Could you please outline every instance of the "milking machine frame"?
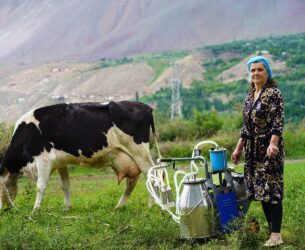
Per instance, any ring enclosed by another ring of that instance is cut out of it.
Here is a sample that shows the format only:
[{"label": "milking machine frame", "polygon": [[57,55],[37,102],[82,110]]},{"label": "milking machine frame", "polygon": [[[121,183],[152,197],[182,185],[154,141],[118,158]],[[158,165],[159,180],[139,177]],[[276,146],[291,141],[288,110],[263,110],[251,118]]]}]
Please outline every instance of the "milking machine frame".
[{"label": "milking machine frame", "polygon": [[[207,238],[217,234],[231,231],[237,227],[232,224],[233,218],[240,218],[244,217],[248,210],[250,203],[246,195],[246,188],[243,179],[243,174],[234,172],[234,168],[227,167],[226,154],[226,149],[220,148],[216,142],[212,141],[202,141],[194,147],[191,157],[171,158],[164,158],[158,159],[159,165],[152,167],[149,171],[146,183],[147,188],[157,204],[164,210],[168,211],[176,222],[180,224],[180,236],[187,239],[194,238]],[[169,181],[167,170],[171,163],[175,171],[174,180],[176,192],[175,201]],[[206,144],[211,144],[213,147],[209,150],[211,163],[210,170],[206,159],[201,154],[200,147]],[[190,172],[176,169],[176,162],[186,162],[190,162]],[[205,178],[197,178],[199,173],[200,168],[204,168]],[[213,176],[218,176],[219,181],[219,185],[216,185],[213,180]],[[170,209],[175,206],[177,208],[175,213]],[[183,176],[179,183],[178,176]],[[183,186],[183,192],[180,191]],[[199,162],[199,167],[196,163]]]}]

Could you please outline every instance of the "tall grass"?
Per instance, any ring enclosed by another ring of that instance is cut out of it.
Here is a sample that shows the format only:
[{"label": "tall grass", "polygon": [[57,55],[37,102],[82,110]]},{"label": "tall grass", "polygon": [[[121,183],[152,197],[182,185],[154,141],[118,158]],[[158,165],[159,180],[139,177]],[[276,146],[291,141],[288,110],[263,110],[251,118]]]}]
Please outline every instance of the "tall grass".
[{"label": "tall grass", "polygon": [[304,158],[305,156],[305,125],[303,122],[301,125],[295,126],[291,125],[287,127],[284,133],[284,139],[286,156],[289,158]]},{"label": "tall grass", "polygon": [[[109,169],[98,170],[100,169],[87,170],[82,168],[74,167],[71,171],[71,184],[73,208],[68,212],[63,212],[63,199],[59,179],[56,174],[52,178],[47,189],[42,207],[38,214],[31,219],[29,218],[35,199],[35,183],[26,179],[21,179],[19,192],[15,204],[19,209],[18,213],[14,208],[0,213],[0,249],[263,249],[262,245],[267,238],[267,227],[260,204],[256,202],[252,203],[247,216],[256,218],[260,225],[259,233],[254,233],[244,224],[241,229],[228,234],[217,237],[204,244],[196,242],[187,242],[179,240],[179,225],[174,222],[166,212],[161,210],[157,205],[150,208],[147,204],[148,193],[145,187],[145,179],[142,177],[124,209],[113,210],[124,189],[124,185],[117,186],[115,177]],[[285,168],[285,193],[283,226],[282,231],[285,244],[283,249],[305,249],[305,233],[304,186],[305,180],[304,163],[288,163]]]}]

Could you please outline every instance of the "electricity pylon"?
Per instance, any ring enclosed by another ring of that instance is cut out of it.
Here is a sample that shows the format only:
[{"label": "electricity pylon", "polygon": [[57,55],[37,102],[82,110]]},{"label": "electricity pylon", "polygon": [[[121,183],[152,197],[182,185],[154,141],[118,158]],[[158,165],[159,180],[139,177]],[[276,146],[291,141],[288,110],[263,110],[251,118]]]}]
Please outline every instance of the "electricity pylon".
[{"label": "electricity pylon", "polygon": [[170,84],[172,93],[171,100],[171,119],[173,119],[177,117],[182,118],[182,114],[181,110],[182,102],[180,95],[180,90],[181,82],[179,78],[178,79],[179,68],[179,64],[174,61],[171,61],[170,63],[172,71],[172,75],[170,80]]}]

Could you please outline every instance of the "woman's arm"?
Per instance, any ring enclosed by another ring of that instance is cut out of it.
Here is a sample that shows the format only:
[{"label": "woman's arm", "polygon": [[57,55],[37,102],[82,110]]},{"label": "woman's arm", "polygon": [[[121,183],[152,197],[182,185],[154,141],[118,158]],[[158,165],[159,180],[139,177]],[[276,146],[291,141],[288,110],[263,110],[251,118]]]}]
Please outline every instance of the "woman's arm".
[{"label": "woman's arm", "polygon": [[239,163],[240,159],[243,149],[243,140],[244,139],[240,138],[236,146],[234,151],[231,156],[231,160],[235,165]]},{"label": "woman's arm", "polygon": [[271,117],[273,117],[272,129],[271,130],[272,136],[269,145],[267,149],[267,155],[272,158],[276,156],[279,150],[278,148],[278,144],[280,137],[281,136],[283,132],[284,120],[284,104],[282,95],[280,91],[281,90],[276,89],[272,97],[272,104]]}]

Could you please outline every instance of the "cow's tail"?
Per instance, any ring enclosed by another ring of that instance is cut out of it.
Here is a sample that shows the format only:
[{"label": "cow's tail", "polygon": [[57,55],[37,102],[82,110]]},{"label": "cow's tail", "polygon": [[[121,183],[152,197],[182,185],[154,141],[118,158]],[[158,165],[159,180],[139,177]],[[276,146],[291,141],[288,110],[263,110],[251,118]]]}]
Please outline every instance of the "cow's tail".
[{"label": "cow's tail", "polygon": [[0,158],[0,175],[4,175],[3,174],[5,171],[5,164],[3,164],[3,155],[1,155]]},{"label": "cow's tail", "polygon": [[152,115],[151,122],[151,127],[153,136],[157,151],[158,157],[158,159],[161,159],[162,157],[160,150],[158,145],[157,138],[155,130],[154,121],[153,117]]},{"label": "cow's tail", "polygon": [[4,171],[4,167],[3,166],[2,168],[3,164],[0,164],[0,175],[2,175]]},{"label": "cow's tail", "polygon": [[8,143],[6,146],[2,147],[1,151],[3,151],[0,154],[0,175],[6,174],[8,172],[7,165],[7,160],[5,159],[7,156],[7,154],[9,150],[10,145]]}]

